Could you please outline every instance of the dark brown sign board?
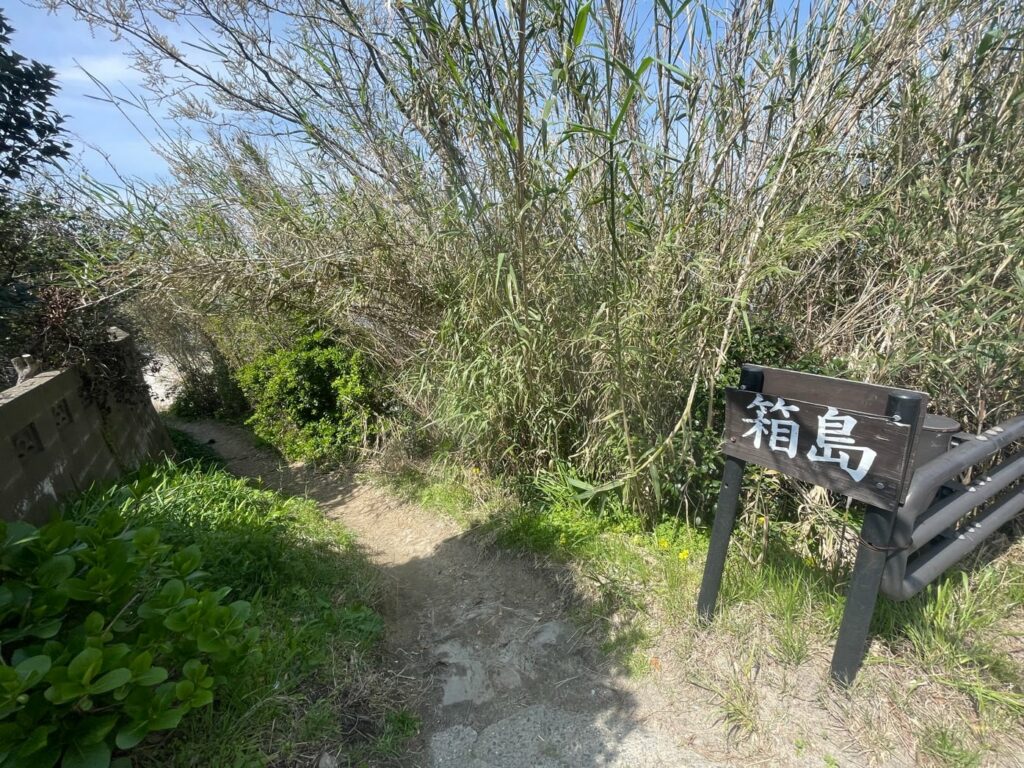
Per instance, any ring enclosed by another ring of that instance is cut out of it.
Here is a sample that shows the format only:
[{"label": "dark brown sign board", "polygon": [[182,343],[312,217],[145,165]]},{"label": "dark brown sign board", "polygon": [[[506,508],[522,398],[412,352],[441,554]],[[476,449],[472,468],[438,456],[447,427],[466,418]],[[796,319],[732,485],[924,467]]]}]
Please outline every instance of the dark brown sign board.
[{"label": "dark brown sign board", "polygon": [[[771,368],[759,368],[762,375],[758,390],[726,389],[726,420],[722,450],[727,455],[769,468],[887,510],[898,507],[927,400],[923,393]],[[906,422],[892,407],[891,397],[922,399],[916,420]]]},{"label": "dark brown sign board", "polygon": [[897,511],[903,502],[928,401],[924,393],[754,365],[743,365],[739,388],[726,390],[726,422],[722,449],[726,457],[697,609],[702,620],[709,621],[713,616],[741,494],[744,469],[748,461],[867,503],[855,563],[832,662],[831,677],[842,684],[850,685],[862,662],[871,619],[888,553],[893,551],[892,540]]},{"label": "dark brown sign board", "polygon": [[908,389],[872,384],[784,369],[758,366],[757,369],[763,376],[759,392],[770,394],[822,404],[830,405],[838,409],[857,411],[878,416],[886,416],[889,398],[894,395],[920,398],[922,414],[927,407],[930,398],[926,393]]}]

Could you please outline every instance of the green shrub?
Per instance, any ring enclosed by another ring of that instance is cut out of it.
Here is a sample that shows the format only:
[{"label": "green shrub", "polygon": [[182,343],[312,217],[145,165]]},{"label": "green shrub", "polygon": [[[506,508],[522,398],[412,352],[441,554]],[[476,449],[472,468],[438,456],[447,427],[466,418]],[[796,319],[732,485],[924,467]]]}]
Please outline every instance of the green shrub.
[{"label": "green shrub", "polygon": [[250,652],[257,630],[245,628],[251,607],[245,600],[223,604],[230,588],[202,589],[201,555],[198,547],[171,548],[152,527],[129,529],[116,509],[108,510],[86,525],[60,519],[38,529],[24,522],[0,524],[0,685],[0,767],[46,768],[60,763],[64,768],[103,768],[110,764],[114,749],[131,750],[154,731],[174,729],[190,710],[210,705],[216,684],[235,674]]},{"label": "green shrub", "polygon": [[377,432],[385,404],[379,375],[360,353],[337,346],[321,332],[303,338],[294,348],[279,350],[262,356],[239,370],[239,382],[253,409],[253,415],[247,422],[259,437],[277,448],[289,459],[335,460],[345,456]]},{"label": "green shrub", "polygon": [[[315,502],[262,489],[227,472],[189,461],[148,468],[107,487],[90,490],[65,507],[65,518],[89,523],[115,511],[128,527],[159,529],[161,542],[176,548],[200,547],[205,583],[232,588],[231,595],[252,601],[251,624],[260,630],[249,654],[255,661],[232,675],[231,685],[218,689],[215,703],[197,716],[186,718],[166,739],[146,741],[130,754],[134,768],[306,764],[309,755],[342,749],[350,765],[378,764],[377,756],[392,747],[398,736],[388,726],[389,718],[400,715],[403,698],[397,677],[381,674],[379,648],[385,629],[382,617],[372,609],[380,599],[380,579],[361,553],[352,535],[336,521],[327,518]],[[175,439],[181,453],[192,457],[202,449],[181,433]]]},{"label": "green shrub", "polygon": [[240,421],[249,411],[245,397],[227,365],[218,359],[210,370],[191,371],[186,375],[170,409],[172,415],[187,419],[213,418],[229,421]]},{"label": "green shrub", "polygon": [[[254,598],[257,593],[266,594],[279,584],[310,579],[310,566],[299,553],[309,536],[298,534],[296,522],[306,511],[307,503],[299,499],[286,499],[273,492],[254,488],[246,482],[214,467],[187,459],[186,465],[169,463],[147,469],[104,490],[93,490],[68,505],[65,515],[80,520],[92,520],[114,509],[127,526],[159,529],[163,541],[175,547],[198,545],[204,554],[203,569],[211,582],[231,588],[232,593],[246,599]],[[179,434],[178,443],[194,455],[202,448]]]}]

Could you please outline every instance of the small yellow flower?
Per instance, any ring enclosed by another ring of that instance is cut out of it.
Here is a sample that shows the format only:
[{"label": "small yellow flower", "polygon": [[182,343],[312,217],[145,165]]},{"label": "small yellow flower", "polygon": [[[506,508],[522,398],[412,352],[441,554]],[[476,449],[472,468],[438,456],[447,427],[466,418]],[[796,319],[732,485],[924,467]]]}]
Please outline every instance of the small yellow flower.
[{"label": "small yellow flower", "polygon": [[678,555],[679,560],[684,561],[689,558],[690,552],[687,548],[679,552]]},{"label": "small yellow flower", "polygon": [[757,520],[758,524],[763,525],[767,522],[765,516],[761,515],[762,516],[758,516]]},{"label": "small yellow flower", "polygon": [[661,549],[668,549],[669,545],[668,540],[663,538],[658,540],[658,544]]}]

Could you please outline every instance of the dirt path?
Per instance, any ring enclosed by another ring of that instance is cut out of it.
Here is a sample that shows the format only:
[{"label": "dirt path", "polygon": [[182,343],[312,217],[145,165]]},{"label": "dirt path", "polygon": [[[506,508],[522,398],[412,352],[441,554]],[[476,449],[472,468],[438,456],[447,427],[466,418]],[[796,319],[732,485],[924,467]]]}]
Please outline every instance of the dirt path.
[{"label": "dirt path", "polygon": [[316,473],[300,466],[283,465],[273,452],[256,447],[247,431],[209,421],[174,425],[217,450],[234,474],[261,478],[267,486],[316,499],[328,515],[344,522],[383,571],[391,586],[386,616],[396,671],[424,682],[420,711],[423,723],[422,749],[409,764],[434,768],[558,768],[600,766],[631,768],[713,765],[678,741],[687,729],[671,715],[669,705],[652,686],[639,686],[611,670],[591,639],[567,618],[567,604],[550,576],[523,559],[485,547],[449,522],[395,499],[381,489],[348,476]]}]

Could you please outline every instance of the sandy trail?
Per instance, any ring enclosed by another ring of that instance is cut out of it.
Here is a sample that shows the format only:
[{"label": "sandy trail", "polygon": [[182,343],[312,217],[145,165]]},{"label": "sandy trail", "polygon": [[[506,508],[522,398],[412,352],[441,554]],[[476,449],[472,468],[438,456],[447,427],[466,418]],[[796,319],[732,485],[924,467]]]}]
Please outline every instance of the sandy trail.
[{"label": "sandy trail", "polygon": [[484,545],[449,521],[397,500],[380,488],[346,474],[325,474],[297,465],[285,465],[275,453],[255,445],[247,430],[213,422],[175,423],[200,443],[209,443],[224,459],[231,473],[261,479],[266,486],[310,497],[351,530],[387,579],[390,595],[385,610],[395,671],[422,682],[419,707],[423,725],[420,748],[408,765],[459,768],[523,768],[709,766],[713,764],[679,741],[687,730],[680,716],[652,685],[640,685],[613,671],[596,646],[596,640],[569,621],[567,599],[549,572],[520,557]]}]

